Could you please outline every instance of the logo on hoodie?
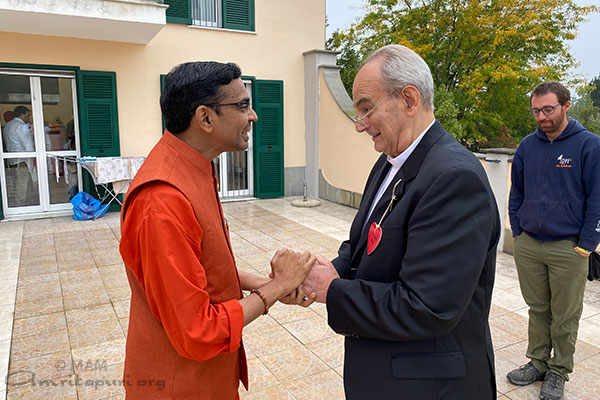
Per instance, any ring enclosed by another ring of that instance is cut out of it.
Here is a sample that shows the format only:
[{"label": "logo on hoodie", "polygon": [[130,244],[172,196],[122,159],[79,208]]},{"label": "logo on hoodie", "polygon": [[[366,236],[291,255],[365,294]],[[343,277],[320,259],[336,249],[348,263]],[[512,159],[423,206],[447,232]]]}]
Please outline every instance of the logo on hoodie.
[{"label": "logo on hoodie", "polygon": [[567,158],[565,157],[561,154],[557,159],[558,163],[556,165],[557,168],[571,168],[572,166],[572,158]]}]

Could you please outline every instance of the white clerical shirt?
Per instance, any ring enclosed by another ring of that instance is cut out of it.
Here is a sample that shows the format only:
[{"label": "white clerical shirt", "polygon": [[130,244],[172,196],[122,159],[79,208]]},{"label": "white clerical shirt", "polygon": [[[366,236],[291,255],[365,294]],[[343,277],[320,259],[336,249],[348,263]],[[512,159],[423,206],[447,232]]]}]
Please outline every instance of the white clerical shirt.
[{"label": "white clerical shirt", "polygon": [[369,219],[371,213],[396,174],[418,145],[425,134],[435,122],[435,118],[415,140],[411,145],[398,156],[393,158],[388,155],[387,158],[388,162],[392,165],[380,187],[370,207],[369,212],[363,224],[363,229]]}]

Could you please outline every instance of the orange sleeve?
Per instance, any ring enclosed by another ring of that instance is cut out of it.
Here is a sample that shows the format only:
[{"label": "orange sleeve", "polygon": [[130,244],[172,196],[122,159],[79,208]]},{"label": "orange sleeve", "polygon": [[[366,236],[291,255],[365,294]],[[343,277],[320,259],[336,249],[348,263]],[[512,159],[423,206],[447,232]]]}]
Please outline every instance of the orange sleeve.
[{"label": "orange sleeve", "polygon": [[200,262],[202,230],[196,219],[191,205],[181,192],[167,184],[153,183],[142,189],[129,206],[123,232],[121,250],[126,265],[131,268],[144,290],[153,315],[160,320],[172,345],[181,356],[200,361],[209,359],[219,354],[236,351],[240,347],[243,325],[243,309],[238,300],[233,299],[223,303],[211,304],[209,296],[205,290],[207,282],[204,268]]}]

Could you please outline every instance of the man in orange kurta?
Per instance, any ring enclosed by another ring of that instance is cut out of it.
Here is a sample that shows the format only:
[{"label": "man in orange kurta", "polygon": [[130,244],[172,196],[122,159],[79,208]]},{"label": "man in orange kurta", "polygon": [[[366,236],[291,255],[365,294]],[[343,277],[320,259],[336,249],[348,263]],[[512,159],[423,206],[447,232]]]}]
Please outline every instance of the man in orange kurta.
[{"label": "man in orange kurta", "polygon": [[[273,279],[257,276],[237,270],[218,194],[213,159],[224,151],[237,151],[247,148],[249,125],[258,118],[249,105],[249,98],[240,77],[241,72],[236,65],[211,62],[181,64],[167,75],[160,105],[168,129],[151,152],[133,181],[125,200],[122,211],[122,235],[120,248],[132,292],[124,374],[124,383],[127,399],[215,399],[232,400],[238,398],[239,380],[248,388],[247,364],[241,338],[244,325],[264,314],[273,303],[291,292],[288,301],[306,306],[311,303],[297,288],[314,263],[314,256],[286,251],[277,252],[272,261]],[[242,289],[254,291],[243,299]]]}]

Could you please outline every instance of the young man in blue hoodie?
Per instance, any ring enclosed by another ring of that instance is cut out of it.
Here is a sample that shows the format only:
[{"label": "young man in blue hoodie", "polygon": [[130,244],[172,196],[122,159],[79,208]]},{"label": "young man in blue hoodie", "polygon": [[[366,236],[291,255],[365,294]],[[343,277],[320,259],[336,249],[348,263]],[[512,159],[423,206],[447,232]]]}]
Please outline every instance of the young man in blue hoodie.
[{"label": "young man in blue hoodie", "polygon": [[529,340],[526,356],[532,361],[508,373],[507,379],[515,385],[527,385],[535,381],[544,380],[539,397],[545,400],[562,400],[565,382],[573,369],[573,360],[588,268],[588,258],[591,251],[595,250],[600,239],[600,138],[588,131],[576,121],[566,118],[571,104],[569,90],[558,82],[543,82],[532,91],[530,112],[539,126],[537,130],[523,139],[514,156],[512,168],[512,185],[509,202],[509,215],[514,241],[514,254],[522,294],[529,307]]}]

